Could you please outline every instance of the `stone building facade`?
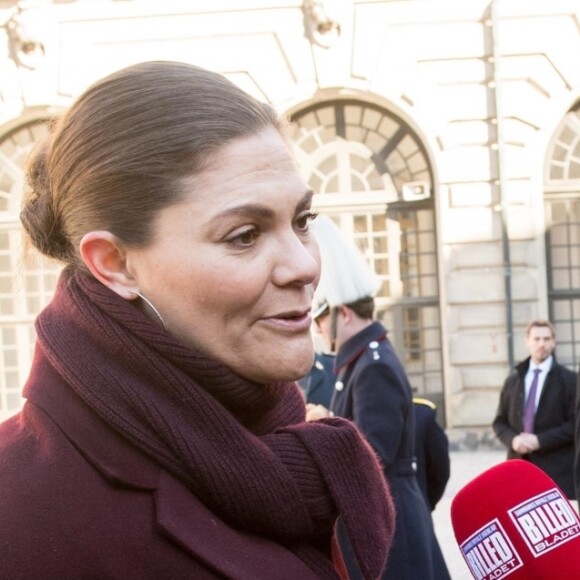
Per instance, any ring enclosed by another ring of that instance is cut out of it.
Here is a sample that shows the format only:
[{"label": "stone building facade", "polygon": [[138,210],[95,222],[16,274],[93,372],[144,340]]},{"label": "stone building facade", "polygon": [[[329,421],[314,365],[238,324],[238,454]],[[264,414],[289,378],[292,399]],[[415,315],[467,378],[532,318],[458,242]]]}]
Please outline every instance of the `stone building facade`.
[{"label": "stone building facade", "polygon": [[575,369],[580,362],[580,8],[578,0],[195,0],[20,0],[0,0],[0,418],[12,414],[21,404],[20,395],[32,354],[34,316],[50,298],[59,268],[31,253],[23,257],[18,215],[24,176],[23,165],[34,140],[46,131],[46,123],[93,81],[125,65],[146,60],[182,60],[217,71],[291,118],[297,161],[314,190],[316,209],[329,215],[358,243],[383,282],[376,304],[417,391],[439,403],[440,418],[450,434],[469,431],[482,440],[487,439],[502,383],[511,366],[525,355],[523,330],[529,319],[550,317],[557,325],[559,361]]}]

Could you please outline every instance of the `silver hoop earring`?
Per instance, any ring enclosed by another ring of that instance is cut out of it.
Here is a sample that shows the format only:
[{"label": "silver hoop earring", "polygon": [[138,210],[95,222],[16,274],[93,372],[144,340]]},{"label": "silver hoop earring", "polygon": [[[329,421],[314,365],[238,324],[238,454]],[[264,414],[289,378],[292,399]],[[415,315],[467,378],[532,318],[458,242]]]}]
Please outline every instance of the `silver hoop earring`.
[{"label": "silver hoop earring", "polygon": [[149,299],[147,299],[144,295],[137,291],[129,290],[132,294],[136,295],[140,298],[146,303],[159,319],[164,330],[167,330],[163,319],[161,315],[157,309],[152,303]]}]

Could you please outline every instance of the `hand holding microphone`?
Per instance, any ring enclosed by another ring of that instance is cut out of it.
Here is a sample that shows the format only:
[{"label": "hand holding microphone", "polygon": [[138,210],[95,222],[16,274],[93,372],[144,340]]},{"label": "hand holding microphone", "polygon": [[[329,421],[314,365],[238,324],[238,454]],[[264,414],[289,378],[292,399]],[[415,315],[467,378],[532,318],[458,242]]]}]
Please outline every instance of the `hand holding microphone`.
[{"label": "hand holding microphone", "polygon": [[490,468],[465,486],[454,498],[451,507],[451,517],[456,539],[463,556],[474,578],[478,580],[498,580],[509,576],[509,580],[531,580],[580,579],[580,519],[571,504],[552,479],[531,463],[521,460],[510,460]]}]

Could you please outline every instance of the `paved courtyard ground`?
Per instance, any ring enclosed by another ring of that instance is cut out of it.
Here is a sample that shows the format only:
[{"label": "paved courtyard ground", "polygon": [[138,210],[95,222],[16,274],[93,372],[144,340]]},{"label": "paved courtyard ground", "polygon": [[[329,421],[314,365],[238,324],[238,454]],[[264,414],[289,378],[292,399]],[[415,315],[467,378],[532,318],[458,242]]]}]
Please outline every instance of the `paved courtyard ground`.
[{"label": "paved courtyard ground", "polygon": [[505,452],[501,450],[477,450],[475,451],[454,451],[450,452],[451,460],[451,477],[446,488],[444,496],[437,506],[433,515],[435,530],[449,570],[452,580],[472,580],[472,576],[460,552],[456,542],[450,517],[450,508],[452,499],[461,488],[475,477],[487,469],[505,460]]}]

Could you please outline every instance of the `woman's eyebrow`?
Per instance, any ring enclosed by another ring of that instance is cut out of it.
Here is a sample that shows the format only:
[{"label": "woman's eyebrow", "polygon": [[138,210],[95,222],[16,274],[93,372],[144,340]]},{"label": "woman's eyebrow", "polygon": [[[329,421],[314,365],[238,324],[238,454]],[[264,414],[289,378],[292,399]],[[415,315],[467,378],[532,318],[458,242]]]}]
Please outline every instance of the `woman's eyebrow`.
[{"label": "woman's eyebrow", "polygon": [[272,219],[275,213],[271,208],[258,204],[247,204],[245,205],[228,208],[218,214],[215,218],[219,218],[231,216],[248,216],[265,219]]},{"label": "woman's eyebrow", "polygon": [[[252,203],[234,207],[228,208],[216,215],[218,219],[223,217],[234,216],[248,216],[265,219],[273,219],[276,212],[269,207],[256,203],[257,204]],[[308,190],[298,202],[295,209],[298,211],[304,207],[310,205],[314,194],[313,190]]]},{"label": "woman's eyebrow", "polygon": [[314,196],[314,191],[312,190],[307,190],[304,195],[298,203],[296,207],[297,211],[303,208],[303,207],[311,205],[313,196]]}]

